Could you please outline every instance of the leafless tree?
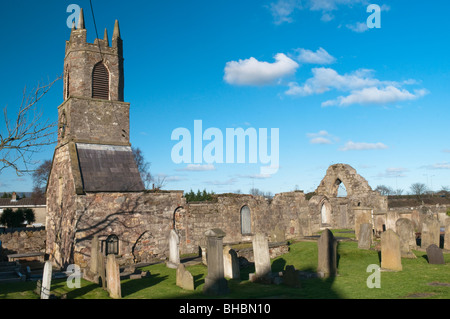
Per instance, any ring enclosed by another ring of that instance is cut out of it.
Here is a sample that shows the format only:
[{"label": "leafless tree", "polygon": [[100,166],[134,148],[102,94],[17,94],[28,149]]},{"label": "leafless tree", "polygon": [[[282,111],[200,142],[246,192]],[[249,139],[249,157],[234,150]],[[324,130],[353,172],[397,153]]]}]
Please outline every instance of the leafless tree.
[{"label": "leafless tree", "polygon": [[37,87],[28,92],[26,88],[24,89],[21,104],[14,119],[9,119],[7,107],[3,109],[4,123],[0,128],[0,174],[5,169],[9,168],[15,170],[16,174],[19,176],[32,171],[28,168],[36,163],[32,161],[33,154],[39,151],[44,146],[52,144],[55,142],[57,123],[52,123],[42,118],[42,114],[37,105],[40,100],[48,93],[51,88],[61,77],[61,75],[53,81],[45,85],[38,83]]},{"label": "leafless tree", "polygon": [[410,188],[412,194],[415,195],[419,196],[419,197],[427,192],[427,190],[428,190],[426,185],[422,183],[415,183],[411,185]]},{"label": "leafless tree", "polygon": [[143,154],[142,150],[138,147],[132,147],[132,152],[139,171],[142,180],[146,189],[148,189],[150,186],[153,180],[153,176],[150,172],[150,167],[151,163],[147,162],[146,161]]}]

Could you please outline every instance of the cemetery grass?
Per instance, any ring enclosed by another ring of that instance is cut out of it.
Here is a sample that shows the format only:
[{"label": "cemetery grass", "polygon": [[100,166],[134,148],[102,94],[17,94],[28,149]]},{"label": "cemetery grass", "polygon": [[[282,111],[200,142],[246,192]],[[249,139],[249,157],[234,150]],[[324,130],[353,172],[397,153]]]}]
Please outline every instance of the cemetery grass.
[{"label": "cemetery grass", "polygon": [[[176,286],[176,270],[167,268],[164,264],[157,264],[141,268],[151,273],[149,277],[136,280],[122,280],[122,297],[126,299],[178,299],[217,298],[249,299],[258,298],[295,299],[411,299],[415,298],[450,299],[450,254],[444,254],[446,265],[431,265],[426,261],[426,252],[414,251],[418,259],[402,259],[403,271],[399,272],[381,272],[381,288],[367,288],[367,278],[373,273],[365,272],[370,264],[380,265],[379,251],[373,250],[361,250],[357,248],[357,242],[351,240],[339,241],[338,250],[338,276],[325,279],[315,278],[301,280],[301,288],[294,288],[283,285],[267,285],[248,282],[248,274],[255,271],[253,266],[241,269],[241,280],[228,280],[229,294],[219,297],[205,296],[202,292],[207,269],[204,265],[187,266],[194,278],[195,291],[184,290]],[[317,268],[317,242],[298,242],[291,244],[289,253],[272,260],[272,272],[282,271],[286,265],[294,265],[297,270],[314,273]],[[66,294],[68,299],[103,299],[109,298],[107,293],[103,289],[91,283],[81,279],[81,289],[69,289],[66,285],[64,280],[53,280],[52,285],[52,293],[58,296]],[[35,281],[10,284],[0,284],[0,299],[35,299],[40,298],[32,292],[36,285]]]}]

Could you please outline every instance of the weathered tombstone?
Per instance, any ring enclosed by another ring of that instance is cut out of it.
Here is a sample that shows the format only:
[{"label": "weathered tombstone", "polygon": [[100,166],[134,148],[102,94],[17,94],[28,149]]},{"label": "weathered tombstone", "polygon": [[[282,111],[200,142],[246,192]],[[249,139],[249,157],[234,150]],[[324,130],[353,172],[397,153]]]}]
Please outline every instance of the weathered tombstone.
[{"label": "weathered tombstone", "polygon": [[450,218],[446,218],[445,223],[445,230],[444,245],[444,249],[450,251]]},{"label": "weathered tombstone", "polygon": [[354,226],[356,239],[359,240],[359,237],[360,225],[366,223],[372,224],[372,210],[368,208],[362,207],[355,207],[353,208],[354,214],[354,220],[355,224]]},{"label": "weathered tombstone", "polygon": [[320,277],[328,277],[337,275],[337,241],[332,233],[329,229],[325,229],[322,233],[317,243],[318,247],[318,273]]},{"label": "weathered tombstone", "polygon": [[232,249],[229,245],[226,245],[223,250],[224,270],[224,274],[225,278],[234,279],[240,279],[240,273],[239,262],[238,257],[236,251]]},{"label": "weathered tombstone", "polygon": [[98,274],[98,256],[97,256],[100,252],[99,245],[99,241],[98,236],[94,236],[94,237],[91,242],[91,251],[90,266],[90,270],[92,274]]},{"label": "weathered tombstone", "polygon": [[264,283],[271,283],[271,265],[269,251],[268,241],[266,235],[261,233],[256,233],[253,237],[253,249],[255,268],[255,273],[254,280]]},{"label": "weathered tombstone", "polygon": [[434,244],[439,247],[440,243],[440,225],[438,220],[432,216],[431,215],[427,215],[423,220],[421,237],[421,249],[425,249],[430,245]]},{"label": "weathered tombstone", "polygon": [[111,298],[118,299],[122,298],[121,297],[121,291],[120,272],[118,263],[116,262],[115,255],[110,253],[107,257],[106,268],[107,286],[107,290]]},{"label": "weathered tombstone", "polygon": [[364,249],[368,250],[371,247],[373,239],[373,235],[372,224],[366,223],[360,225],[360,230],[359,234],[358,247],[360,249]]},{"label": "weathered tombstone", "polygon": [[50,261],[46,261],[45,263],[42,281],[41,288],[41,299],[49,299],[50,297],[51,286],[52,274],[52,262]]},{"label": "weathered tombstone", "polygon": [[206,294],[215,295],[219,295],[226,294],[229,292],[227,280],[224,277],[223,244],[223,239],[226,234],[220,229],[212,229],[205,232],[206,239],[207,245],[207,258],[208,274],[205,279],[205,283],[202,291]]},{"label": "weathered tombstone", "polygon": [[400,237],[391,229],[387,229],[381,236],[381,268],[387,270],[401,271],[402,269],[401,257],[400,246]]},{"label": "weathered tombstone", "polygon": [[283,272],[283,283],[288,286],[293,287],[300,288],[301,286],[298,269],[297,271],[294,266],[289,265],[288,264]]},{"label": "weathered tombstone", "polygon": [[107,283],[106,276],[105,258],[104,256],[99,250],[97,253],[97,270],[98,280],[101,281],[101,284],[104,289],[106,289],[106,281]]},{"label": "weathered tombstone", "polygon": [[177,268],[176,277],[176,285],[186,290],[194,290],[194,280],[192,274],[187,270],[186,269],[184,265],[180,263]]},{"label": "weathered tombstone", "polygon": [[442,249],[441,249],[437,246],[433,244],[431,245],[429,245],[426,250],[428,262],[430,264],[445,264],[443,253]]},{"label": "weathered tombstone", "polygon": [[399,218],[396,223],[397,234],[398,234],[400,238],[400,242],[401,256],[403,258],[409,258],[413,259],[418,257],[412,252],[412,249],[417,249],[415,232],[414,227],[414,223],[410,220],[406,218]]},{"label": "weathered tombstone", "polygon": [[395,232],[397,232],[396,226],[396,222],[400,217],[399,213],[395,211],[388,211],[386,215],[386,231],[387,229],[391,229]]},{"label": "weathered tombstone", "polygon": [[179,243],[179,237],[175,230],[173,228],[170,233],[169,240],[169,260],[166,264],[168,268],[177,269],[178,265],[180,264]]}]

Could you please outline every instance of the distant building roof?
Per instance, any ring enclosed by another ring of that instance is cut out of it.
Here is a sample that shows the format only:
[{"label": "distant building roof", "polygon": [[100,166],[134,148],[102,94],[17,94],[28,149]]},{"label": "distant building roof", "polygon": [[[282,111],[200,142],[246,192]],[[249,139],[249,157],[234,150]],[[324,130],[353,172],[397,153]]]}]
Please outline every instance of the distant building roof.
[{"label": "distant building roof", "polygon": [[14,201],[10,198],[0,198],[0,207],[11,207],[32,206],[45,206],[46,204],[46,199],[44,198],[25,198]]},{"label": "distant building roof", "polygon": [[145,189],[130,146],[116,146],[76,143],[81,176],[84,192],[133,192],[146,190]]}]

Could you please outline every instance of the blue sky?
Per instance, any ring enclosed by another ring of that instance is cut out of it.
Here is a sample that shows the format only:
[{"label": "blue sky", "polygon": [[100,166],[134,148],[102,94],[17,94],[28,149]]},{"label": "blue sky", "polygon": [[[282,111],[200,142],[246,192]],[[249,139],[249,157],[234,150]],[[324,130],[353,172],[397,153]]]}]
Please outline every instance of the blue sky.
[{"label": "blue sky", "polygon": [[[207,189],[217,193],[239,191],[246,193],[253,187],[276,193],[300,189],[308,192],[315,190],[330,164],[347,163],[354,167],[373,187],[382,184],[407,191],[413,182],[422,182],[436,190],[450,185],[450,146],[448,129],[450,92],[450,67],[447,16],[450,6],[446,1],[433,4],[420,1],[309,0],[221,1],[113,1],[93,0],[96,22],[101,38],[105,27],[112,36],[115,18],[119,20],[124,44],[125,70],[125,101],[131,103],[131,144],[142,149],[154,176],[166,177],[166,189],[190,190]],[[95,40],[95,31],[88,1],[38,1],[3,2],[0,17],[2,45],[0,52],[0,102],[12,114],[20,102],[23,88],[35,86],[39,81],[47,82],[62,73],[65,41],[69,39],[70,30],[66,25],[68,4],[76,4],[84,8],[89,43]],[[179,127],[194,131],[194,120],[202,120],[203,129],[216,128],[225,134],[227,128],[279,128],[279,169],[274,175],[260,174],[261,163],[228,164],[220,163],[193,165],[173,163],[171,152],[177,141],[170,140],[172,132]],[[32,191],[30,176],[18,177],[9,169],[0,174],[0,191]],[[40,104],[46,118],[57,121],[57,106],[62,103],[63,94],[60,80]],[[370,2],[381,7],[381,28],[368,29],[366,21],[371,13],[366,10]],[[53,157],[54,144],[35,156],[36,163]]]}]

